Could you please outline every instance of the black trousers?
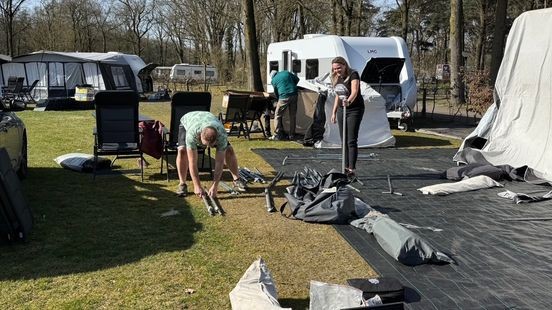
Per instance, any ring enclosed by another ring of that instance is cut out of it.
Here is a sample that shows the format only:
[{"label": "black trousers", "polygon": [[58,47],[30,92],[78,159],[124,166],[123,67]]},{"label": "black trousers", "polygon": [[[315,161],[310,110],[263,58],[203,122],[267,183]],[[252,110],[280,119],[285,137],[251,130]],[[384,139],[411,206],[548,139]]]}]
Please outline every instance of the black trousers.
[{"label": "black trousers", "polygon": [[[345,142],[347,146],[346,151],[346,161],[345,159],[346,168],[355,169],[358,155],[358,140],[359,130],[365,108],[363,104],[362,106],[351,108],[347,107],[346,116],[346,142]],[[343,108],[339,106],[337,113],[336,117],[337,117],[340,134],[340,137],[343,138]]]}]

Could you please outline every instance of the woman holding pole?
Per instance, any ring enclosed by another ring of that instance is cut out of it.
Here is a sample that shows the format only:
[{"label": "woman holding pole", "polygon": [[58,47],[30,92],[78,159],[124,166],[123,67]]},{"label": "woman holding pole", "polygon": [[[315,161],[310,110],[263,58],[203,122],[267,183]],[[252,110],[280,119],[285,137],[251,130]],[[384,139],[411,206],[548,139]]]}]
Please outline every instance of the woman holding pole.
[{"label": "woman holding pole", "polygon": [[353,178],[355,177],[355,171],[358,154],[358,138],[359,130],[365,108],[363,99],[360,93],[360,78],[358,72],[351,69],[346,60],[342,57],[337,57],[332,60],[332,71],[331,76],[332,84],[335,90],[339,84],[343,84],[347,91],[341,92],[336,91],[336,96],[332,112],[331,122],[335,124],[337,120],[342,140],[344,153],[343,156],[344,166],[343,164],[344,173]]}]

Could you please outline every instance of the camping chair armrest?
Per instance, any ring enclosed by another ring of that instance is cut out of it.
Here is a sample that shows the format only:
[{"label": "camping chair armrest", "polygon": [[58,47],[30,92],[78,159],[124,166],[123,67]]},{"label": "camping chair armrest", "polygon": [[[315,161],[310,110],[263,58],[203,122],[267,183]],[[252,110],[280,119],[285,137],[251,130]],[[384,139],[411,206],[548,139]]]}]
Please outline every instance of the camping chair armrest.
[{"label": "camping chair armrest", "polygon": [[170,133],[171,135],[169,128],[168,128],[165,126],[163,126],[162,129],[162,136],[163,144],[165,145],[169,144],[170,140]]}]

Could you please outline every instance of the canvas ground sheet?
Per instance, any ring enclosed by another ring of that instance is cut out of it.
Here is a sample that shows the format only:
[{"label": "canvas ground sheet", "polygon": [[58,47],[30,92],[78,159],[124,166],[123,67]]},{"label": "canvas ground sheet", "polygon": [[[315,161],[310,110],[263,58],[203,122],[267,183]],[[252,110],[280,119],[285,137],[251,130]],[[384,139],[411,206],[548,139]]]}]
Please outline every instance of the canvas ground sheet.
[{"label": "canvas ground sheet", "polygon": [[[443,196],[428,196],[416,191],[420,187],[450,181],[440,178],[440,172],[455,165],[452,161],[455,149],[362,149],[359,156],[375,153],[377,160],[359,161],[357,165],[357,174],[365,186],[354,184],[362,193],[354,193],[376,209],[387,214],[394,220],[419,227],[410,229],[423,237],[438,249],[451,255],[457,263],[449,265],[423,265],[408,267],[396,261],[383,251],[373,236],[364,231],[348,225],[334,225],[335,228],[379,275],[398,278],[406,287],[407,309],[552,309],[552,221],[545,218],[552,218],[552,201],[516,205],[510,200],[498,197],[497,193],[507,189],[514,192],[535,193],[546,193],[550,188],[515,182],[504,182],[505,188],[495,188]],[[340,150],[298,149],[256,149],[256,153],[261,155],[277,171],[285,171],[287,179],[306,165],[317,170],[323,174],[332,168],[340,168]],[[395,191],[400,192],[402,196],[381,193],[388,190],[387,174],[390,174]],[[330,153],[335,155],[333,160],[320,159]],[[285,156],[290,156],[283,167],[282,162]],[[303,157],[308,159],[296,160],[292,157]],[[283,193],[275,193],[282,198]]]}]

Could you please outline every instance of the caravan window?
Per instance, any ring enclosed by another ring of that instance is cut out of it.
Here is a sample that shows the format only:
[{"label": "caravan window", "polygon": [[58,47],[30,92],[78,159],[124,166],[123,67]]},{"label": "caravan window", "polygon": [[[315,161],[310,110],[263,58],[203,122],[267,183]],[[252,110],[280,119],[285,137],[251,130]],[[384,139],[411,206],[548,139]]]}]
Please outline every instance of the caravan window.
[{"label": "caravan window", "polygon": [[209,71],[209,69],[206,73],[206,76],[211,77],[215,76],[215,72],[213,71]]},{"label": "caravan window", "polygon": [[53,63],[49,63],[49,86],[59,86],[64,87],[64,72],[63,63],[60,63],[57,62]]},{"label": "caravan window", "polygon": [[102,76],[97,64],[95,63],[84,63],[83,66],[84,72],[86,79],[86,83],[92,85],[97,90],[105,90],[105,84]]},{"label": "caravan window", "polygon": [[177,69],[176,71],[176,75],[179,76],[184,76],[186,75],[186,71],[182,69]]},{"label": "caravan window", "polygon": [[129,85],[125,76],[124,72],[123,67],[117,66],[113,66],[112,65],[111,70],[113,77],[114,82],[117,89],[125,87],[129,87]]},{"label": "caravan window", "polygon": [[276,71],[279,71],[279,65],[278,61],[272,61],[270,62],[269,63],[269,72],[274,71],[272,70]]},{"label": "caravan window", "polygon": [[12,76],[21,77],[25,77],[25,71],[24,64],[20,63],[6,63],[2,65],[2,69],[4,76],[4,80],[6,84],[9,77]]},{"label": "caravan window", "polygon": [[202,73],[202,71],[198,70],[194,70],[194,74],[197,75],[201,75]]},{"label": "caravan window", "polygon": [[306,62],[306,74],[305,78],[308,79],[306,80],[313,79],[319,76],[319,63],[318,59],[307,59]]},{"label": "caravan window", "polygon": [[289,51],[283,51],[283,68],[285,70],[289,70]]},{"label": "caravan window", "polygon": [[31,62],[25,64],[25,70],[27,73],[27,79],[28,83],[31,83],[38,79],[40,81],[38,83],[33,90],[32,96],[36,100],[44,99],[48,97],[47,92],[47,64],[39,62]]},{"label": "caravan window", "polygon": [[68,89],[73,89],[77,85],[83,84],[84,82],[83,78],[84,74],[82,70],[82,67],[80,63],[66,63],[65,66],[65,81]]},{"label": "caravan window", "polygon": [[301,61],[299,60],[293,60],[292,65],[293,63],[292,69],[293,73],[300,73],[301,71]]}]

